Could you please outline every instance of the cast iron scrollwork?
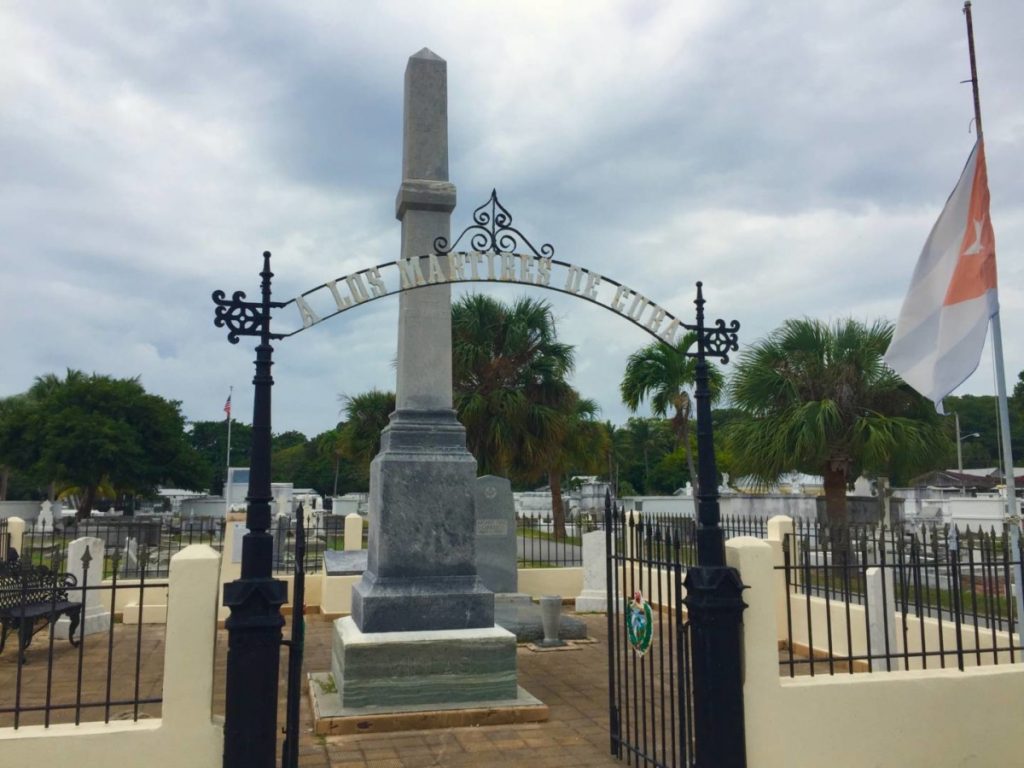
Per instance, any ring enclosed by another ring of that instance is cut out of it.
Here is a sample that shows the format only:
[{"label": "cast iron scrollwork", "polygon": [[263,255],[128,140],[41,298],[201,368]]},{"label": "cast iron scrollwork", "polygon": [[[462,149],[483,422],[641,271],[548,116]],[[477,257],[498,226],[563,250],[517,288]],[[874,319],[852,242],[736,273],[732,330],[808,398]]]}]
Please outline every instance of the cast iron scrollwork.
[{"label": "cast iron scrollwork", "polygon": [[724,320],[718,319],[712,328],[703,328],[705,355],[719,358],[723,364],[729,362],[728,353],[738,350],[738,331],[740,326],[738,321],[734,320],[727,325]]},{"label": "cast iron scrollwork", "polygon": [[260,335],[263,321],[262,307],[261,303],[244,301],[246,294],[242,291],[235,291],[230,301],[225,299],[226,293],[221,290],[217,290],[211,296],[216,305],[214,322],[216,327],[222,327],[227,326],[229,330],[228,339],[231,344],[238,344],[240,335]]},{"label": "cast iron scrollwork", "polygon": [[498,200],[496,190],[492,190],[489,200],[474,210],[472,217],[474,223],[465,228],[450,246],[447,238],[440,236],[434,240],[434,249],[437,254],[451,253],[463,238],[469,234],[469,247],[478,252],[492,251],[496,253],[517,252],[522,245],[527,248],[537,257],[552,258],[555,251],[551,244],[543,244],[539,250],[516,228],[512,226],[513,216]]},{"label": "cast iron scrollwork", "polygon": [[271,301],[271,279],[273,274],[270,270],[270,252],[264,252],[264,265],[261,274],[262,281],[261,286],[262,300],[255,302],[245,301],[246,295],[245,291],[235,291],[228,300],[224,290],[213,291],[212,299],[216,306],[214,323],[216,327],[225,327],[229,328],[228,339],[231,344],[238,344],[240,336],[259,336],[267,340],[284,338],[284,334],[274,334],[269,332],[270,326],[271,309],[285,307],[285,303]]}]

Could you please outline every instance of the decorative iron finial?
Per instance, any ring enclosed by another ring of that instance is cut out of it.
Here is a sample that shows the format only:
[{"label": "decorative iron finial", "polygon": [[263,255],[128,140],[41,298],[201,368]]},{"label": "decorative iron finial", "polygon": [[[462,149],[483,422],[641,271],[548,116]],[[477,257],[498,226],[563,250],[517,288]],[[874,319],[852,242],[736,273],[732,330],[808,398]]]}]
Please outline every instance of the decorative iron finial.
[{"label": "decorative iron finial", "polygon": [[513,216],[498,200],[496,190],[492,189],[489,200],[474,210],[472,218],[474,223],[463,230],[450,246],[446,237],[437,237],[434,242],[434,251],[439,254],[451,253],[466,234],[471,233],[469,245],[473,250],[480,252],[492,251],[496,253],[517,251],[521,244],[538,257],[552,258],[555,251],[551,244],[543,244],[538,251],[532,244],[519,230],[512,226]]},{"label": "decorative iron finial", "polygon": [[698,334],[698,352],[695,356],[699,357],[701,353],[707,357],[717,357],[723,364],[729,362],[728,353],[738,350],[738,332],[740,325],[738,321],[734,320],[727,325],[722,319],[717,319],[712,327],[706,327],[704,317],[704,306],[706,302],[703,296],[702,281],[697,281],[697,294],[694,303],[696,307],[696,325],[693,329]]}]

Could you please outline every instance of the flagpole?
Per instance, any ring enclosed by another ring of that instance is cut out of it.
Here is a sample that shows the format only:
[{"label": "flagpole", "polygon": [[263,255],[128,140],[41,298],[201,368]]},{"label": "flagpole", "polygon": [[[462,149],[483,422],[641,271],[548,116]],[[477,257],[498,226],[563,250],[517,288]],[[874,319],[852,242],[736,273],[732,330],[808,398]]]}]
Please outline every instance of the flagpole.
[{"label": "flagpole", "polygon": [[[1020,542],[1020,522],[1019,505],[1016,492],[1006,385],[999,307],[990,320],[991,326],[996,379],[997,400],[1003,453],[1005,490],[1007,501],[1006,512],[1011,541],[1011,556],[1015,561],[1014,574],[1017,614],[1017,631],[1020,642],[1024,646],[1024,633],[1020,623],[1024,615],[1024,574],[1022,570]],[[983,142],[983,134],[971,7],[971,0],[966,0],[963,10],[966,19],[975,120],[978,142]]]},{"label": "flagpole", "polygon": [[[231,454],[231,429],[232,415],[231,408],[227,407],[227,440],[226,463],[224,496],[227,501],[227,507],[226,512],[230,512],[230,502],[229,489],[227,485],[230,478]],[[233,385],[229,385],[229,397],[227,403],[231,403],[233,392]]]}]

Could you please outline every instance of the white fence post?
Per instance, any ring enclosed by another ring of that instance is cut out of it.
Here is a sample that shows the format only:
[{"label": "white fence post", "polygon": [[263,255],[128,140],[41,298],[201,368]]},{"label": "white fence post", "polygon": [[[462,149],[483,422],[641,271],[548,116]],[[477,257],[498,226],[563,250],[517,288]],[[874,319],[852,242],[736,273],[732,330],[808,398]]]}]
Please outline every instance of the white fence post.
[{"label": "white fence post", "polygon": [[894,582],[891,569],[873,567],[867,569],[865,573],[868,605],[867,616],[870,641],[870,657],[869,662],[872,672],[881,669],[881,663],[875,661],[879,657],[885,656],[885,670],[890,671],[894,668],[892,660],[898,653],[897,641]]}]

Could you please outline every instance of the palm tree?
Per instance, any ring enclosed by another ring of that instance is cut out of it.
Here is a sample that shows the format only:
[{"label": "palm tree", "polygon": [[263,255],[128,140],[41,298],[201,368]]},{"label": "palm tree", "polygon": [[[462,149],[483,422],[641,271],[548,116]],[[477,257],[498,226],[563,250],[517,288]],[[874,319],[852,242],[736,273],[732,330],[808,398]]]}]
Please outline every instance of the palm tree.
[{"label": "palm tree", "polygon": [[[388,425],[390,414],[395,410],[396,398],[394,393],[373,389],[367,392],[352,396],[344,395],[338,397],[342,402],[345,422],[338,430],[337,456],[346,458],[356,465],[358,476],[368,483],[370,463],[380,449],[381,432]],[[338,466],[336,464],[336,479]]]},{"label": "palm tree", "polygon": [[[695,384],[697,360],[686,354],[697,341],[695,332],[687,332],[673,346],[663,342],[655,341],[629,356],[620,389],[623,401],[634,414],[643,401],[649,399],[652,412],[657,417],[670,419],[676,450],[682,445],[694,493],[695,508],[699,491],[689,436],[693,400],[689,391]],[[723,386],[723,377],[718,369],[709,364],[709,384],[713,399],[717,397]]]},{"label": "palm tree", "polygon": [[553,532],[556,537],[566,536],[565,512],[562,502],[562,476],[575,470],[581,473],[600,471],[606,451],[606,435],[601,424],[596,419],[599,408],[595,401],[581,397],[573,389],[559,414],[560,438],[552,439],[538,462],[536,470],[547,474],[551,491]]},{"label": "palm tree", "polygon": [[561,438],[560,411],[570,398],[571,388],[565,380],[575,366],[572,346],[557,342],[554,319],[548,302],[523,297],[509,305],[487,296],[472,294],[461,298],[452,308],[453,366],[454,405],[466,430],[468,446],[480,464],[481,472],[507,475],[538,464],[541,457],[548,455],[548,445]]},{"label": "palm tree", "polygon": [[[794,470],[823,476],[828,522],[841,537],[848,523],[846,495],[847,485],[863,471],[885,473],[892,465],[928,467],[949,449],[949,438],[930,404],[906,385],[881,359],[891,340],[893,324],[879,320],[869,326],[849,318],[830,324],[807,318],[790,320],[742,353],[731,382],[730,398],[742,415],[727,429],[730,447],[739,469],[771,483],[783,472]],[[845,557],[845,548],[835,553]]]},{"label": "palm tree", "polygon": [[459,299],[452,307],[453,371],[454,405],[467,432],[468,447],[477,459],[481,472],[512,476],[528,482],[546,475],[553,481],[552,512],[556,533],[564,531],[564,516],[557,487],[567,459],[563,454],[571,454],[570,440],[579,422],[580,397],[566,380],[575,366],[572,346],[558,342],[553,314],[548,302],[524,297],[508,304],[484,295],[472,294]]}]

